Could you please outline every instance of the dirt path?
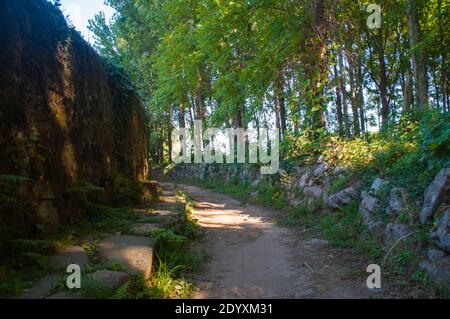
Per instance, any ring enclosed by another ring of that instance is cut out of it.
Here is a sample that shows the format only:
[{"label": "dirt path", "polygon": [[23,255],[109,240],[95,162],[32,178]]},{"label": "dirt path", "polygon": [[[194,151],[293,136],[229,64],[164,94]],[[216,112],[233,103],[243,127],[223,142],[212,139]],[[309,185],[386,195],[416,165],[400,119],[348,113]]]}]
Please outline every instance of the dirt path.
[{"label": "dirt path", "polygon": [[[206,237],[202,244],[211,258],[204,271],[194,278],[199,288],[195,298],[366,298],[375,297],[374,293],[366,288],[364,277],[349,279],[351,261],[343,252],[327,247],[323,242],[297,230],[277,225],[274,221],[276,212],[256,206],[243,204],[228,196],[192,186],[184,185],[176,185],[197,202],[194,213],[200,224],[206,231]],[[365,269],[354,269],[354,271],[363,273]],[[172,184],[162,184],[167,188]]]}]

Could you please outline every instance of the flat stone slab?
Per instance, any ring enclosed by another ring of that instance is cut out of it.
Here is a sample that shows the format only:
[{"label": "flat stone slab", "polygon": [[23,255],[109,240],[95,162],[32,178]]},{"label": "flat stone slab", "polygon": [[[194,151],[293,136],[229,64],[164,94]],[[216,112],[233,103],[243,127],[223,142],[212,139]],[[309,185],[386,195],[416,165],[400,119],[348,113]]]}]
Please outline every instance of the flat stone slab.
[{"label": "flat stone slab", "polygon": [[55,269],[66,268],[68,265],[75,264],[82,268],[89,265],[89,259],[86,253],[82,247],[72,246],[57,254],[49,257],[49,263],[50,267]]},{"label": "flat stone slab", "polygon": [[172,191],[164,190],[163,189],[161,193],[163,197],[174,197],[177,195]]},{"label": "flat stone slab", "polygon": [[179,218],[180,217],[180,213],[172,210],[162,209],[157,209],[153,211],[153,213],[149,216],[161,216],[165,217],[167,216]]},{"label": "flat stone slab", "polygon": [[150,215],[145,215],[141,217],[139,221],[142,223],[156,223],[164,226],[167,227],[174,225],[178,222],[179,218],[176,216],[168,216]]},{"label": "flat stone slab", "polygon": [[155,230],[161,229],[165,228],[160,224],[156,223],[138,223],[130,226],[130,233],[135,235],[142,236],[149,236],[152,231]]},{"label": "flat stone slab", "polygon": [[304,244],[310,247],[315,249],[319,249],[328,245],[330,243],[326,240],[324,240],[317,238],[313,238],[304,242]]},{"label": "flat stone slab", "polygon": [[89,275],[93,281],[103,287],[106,287],[114,291],[122,286],[128,281],[129,277],[128,273],[106,270],[99,270]]},{"label": "flat stone slab", "polygon": [[142,181],[142,183],[144,195],[148,195],[152,197],[157,197],[157,182],[155,181]]},{"label": "flat stone slab", "polygon": [[163,193],[163,195],[159,197],[160,201],[164,203],[168,203],[173,204],[182,203],[178,201],[178,199],[174,194],[170,195],[164,195]]},{"label": "flat stone slab", "polygon": [[54,290],[58,288],[60,283],[61,277],[59,274],[52,274],[46,276],[42,278],[37,282],[36,282],[32,288],[26,291],[22,294],[21,299],[42,299],[50,295]]},{"label": "flat stone slab", "polygon": [[172,202],[174,203],[168,202],[160,202],[155,205],[155,209],[158,210],[168,210],[177,212],[181,212],[180,213],[185,211],[185,204],[180,202]]},{"label": "flat stone slab", "polygon": [[60,292],[45,298],[48,299],[57,299],[61,300],[65,299],[69,300],[70,299],[83,299],[81,295],[69,292]]},{"label": "flat stone slab", "polygon": [[100,260],[104,263],[112,263],[113,261],[117,261],[127,268],[127,271],[132,274],[142,273],[145,279],[149,278],[152,272],[153,250],[154,240],[150,238],[124,235],[125,236],[111,236],[104,239],[97,247]]}]

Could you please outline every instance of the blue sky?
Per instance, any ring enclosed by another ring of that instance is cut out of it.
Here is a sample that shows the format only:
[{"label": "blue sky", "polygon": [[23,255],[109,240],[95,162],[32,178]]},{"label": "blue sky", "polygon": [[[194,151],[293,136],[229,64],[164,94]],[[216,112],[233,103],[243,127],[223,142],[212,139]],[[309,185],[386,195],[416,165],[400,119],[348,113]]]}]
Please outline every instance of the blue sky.
[{"label": "blue sky", "polygon": [[65,16],[69,16],[69,20],[75,27],[82,34],[85,39],[92,43],[93,41],[93,36],[91,32],[87,29],[89,19],[92,19],[98,12],[103,11],[108,21],[112,17],[114,10],[110,7],[104,4],[104,0],[62,0],[61,2],[63,11]]}]

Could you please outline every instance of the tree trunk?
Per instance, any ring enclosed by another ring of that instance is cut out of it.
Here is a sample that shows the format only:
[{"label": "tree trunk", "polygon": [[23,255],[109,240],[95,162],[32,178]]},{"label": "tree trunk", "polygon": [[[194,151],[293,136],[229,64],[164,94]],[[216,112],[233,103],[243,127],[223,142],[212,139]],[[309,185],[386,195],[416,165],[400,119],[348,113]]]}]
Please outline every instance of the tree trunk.
[{"label": "tree trunk", "polygon": [[336,98],[336,110],[338,125],[339,132],[339,136],[342,137],[344,136],[344,126],[343,121],[342,106],[342,102],[340,89],[339,82],[339,75],[338,70],[336,65],[334,65],[334,69],[335,79],[337,80],[335,88]]},{"label": "tree trunk", "polygon": [[360,134],[359,113],[358,111],[359,107],[359,99],[357,99],[357,95],[356,90],[354,68],[353,58],[347,50],[347,58],[349,66],[349,76],[350,86],[351,98],[351,102],[353,117],[353,130],[354,136],[359,136]]},{"label": "tree trunk", "polygon": [[328,63],[328,49],[326,41],[326,34],[327,28],[325,16],[325,8],[323,0],[313,0],[310,2],[311,18],[311,24],[312,28],[311,32],[305,39],[306,43],[301,47],[303,65],[305,66],[305,72],[304,76],[309,79],[309,86],[306,95],[308,100],[306,104],[308,108],[308,114],[310,115],[311,127],[316,131],[326,127],[325,117],[326,103],[324,93],[324,84],[327,79]]},{"label": "tree trunk", "polygon": [[378,54],[377,54],[379,62],[380,68],[380,82],[379,86],[381,101],[381,122],[381,128],[384,132],[388,128],[389,122],[389,117],[390,111],[388,99],[388,83],[385,58],[384,40],[382,32],[382,29],[378,29],[378,41],[377,48]]},{"label": "tree trunk", "polygon": [[179,127],[182,128],[186,128],[185,115],[185,109],[183,104],[180,104],[179,109]]},{"label": "tree trunk", "polygon": [[414,78],[415,86],[416,108],[419,112],[428,109],[428,81],[426,67],[423,54],[418,47],[420,43],[420,32],[418,15],[417,11],[416,0],[408,0],[407,10],[408,16],[408,32],[411,51],[411,58],[413,66]]},{"label": "tree trunk", "polygon": [[350,131],[349,118],[347,102],[347,100],[345,74],[345,70],[343,62],[343,55],[341,51],[339,54],[339,60],[340,80],[340,84],[342,97],[342,101],[343,115],[344,125],[345,135],[348,140],[351,136]]},{"label": "tree trunk", "polygon": [[441,53],[441,82],[442,88],[441,86],[442,101],[443,105],[442,106],[444,112],[449,110],[447,102],[447,83],[448,75],[446,65],[446,52],[444,41],[445,41],[443,27],[442,0],[438,0],[439,19],[438,17],[439,25],[440,45],[441,45],[440,49]]},{"label": "tree trunk", "polygon": [[274,83],[274,87],[275,101],[276,111],[278,114],[277,116],[279,120],[279,127],[281,131],[281,134],[284,138],[287,128],[286,114],[285,103],[283,81],[281,77],[281,75],[280,75],[275,79]]},{"label": "tree trunk", "polygon": [[363,75],[361,59],[359,57],[358,62],[358,76],[357,74],[358,82],[358,97],[359,103],[360,117],[360,121],[361,133],[364,134],[366,130],[365,110],[364,89],[364,75]]}]

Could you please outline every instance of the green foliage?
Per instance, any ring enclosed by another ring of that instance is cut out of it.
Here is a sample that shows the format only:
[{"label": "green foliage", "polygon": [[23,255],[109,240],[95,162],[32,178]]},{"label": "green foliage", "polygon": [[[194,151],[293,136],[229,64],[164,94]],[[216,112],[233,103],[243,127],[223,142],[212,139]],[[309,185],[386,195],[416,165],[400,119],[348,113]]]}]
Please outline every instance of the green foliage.
[{"label": "green foliage", "polygon": [[114,180],[114,203],[119,206],[125,207],[129,207],[140,203],[142,195],[142,186],[137,182],[130,180],[130,179],[120,175],[118,175]]},{"label": "green foliage", "polygon": [[[21,201],[18,195],[18,187],[23,184],[32,181],[32,180],[26,177],[19,176],[13,175],[0,175],[0,210],[3,212],[7,210],[8,205],[18,205],[18,206],[22,205]],[[0,217],[1,218],[2,213]]]},{"label": "green foliage", "polygon": [[81,281],[82,283],[79,293],[85,298],[92,299],[108,299],[113,297],[114,293],[112,289],[108,287],[103,285],[97,281],[94,280],[90,274],[82,275]]},{"label": "green foliage", "polygon": [[420,146],[421,161],[425,162],[429,170],[435,171],[441,168],[450,166],[450,113],[438,114],[440,113],[425,113],[421,122],[422,142]]},{"label": "green foliage", "polygon": [[181,266],[171,267],[166,263],[160,260],[159,261],[158,266],[150,282],[151,284],[149,289],[148,287],[148,293],[150,297],[155,299],[188,298],[193,290],[193,286],[187,282],[183,279],[175,279],[176,273],[180,270]]},{"label": "green foliage", "polygon": [[278,209],[284,208],[287,203],[287,195],[285,191],[279,184],[274,182],[271,180],[262,180],[259,185],[258,190],[257,202],[260,204]]},{"label": "green foliage", "polygon": [[333,180],[331,185],[328,190],[329,195],[330,194],[334,194],[342,190],[347,187],[351,179],[349,176],[339,176]]},{"label": "green foliage", "polygon": [[169,229],[157,229],[152,231],[152,237],[156,239],[156,244],[157,250],[176,250],[183,246],[188,239],[184,236],[176,234],[173,230]]},{"label": "green foliage", "polygon": [[68,189],[68,193],[83,194],[98,193],[102,193],[104,192],[104,188],[98,187],[89,182],[85,181],[80,181],[72,187]]}]

